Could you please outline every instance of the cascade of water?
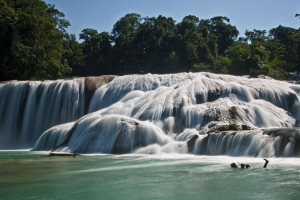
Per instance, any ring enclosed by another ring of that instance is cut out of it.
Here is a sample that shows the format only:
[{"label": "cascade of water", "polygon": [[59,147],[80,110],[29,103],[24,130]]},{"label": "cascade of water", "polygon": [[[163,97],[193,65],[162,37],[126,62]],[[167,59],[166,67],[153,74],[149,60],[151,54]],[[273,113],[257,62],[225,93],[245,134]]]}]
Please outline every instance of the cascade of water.
[{"label": "cascade of water", "polygon": [[213,133],[206,135],[201,135],[196,142],[193,154],[220,155],[243,156],[266,157],[281,156],[285,157],[296,156],[300,156],[300,128],[278,128],[276,129],[268,129],[264,131],[259,130],[245,131],[231,131],[227,132]]},{"label": "cascade of water", "polygon": [[74,124],[75,123],[72,122],[68,123],[55,126],[51,128],[44,132],[42,136],[38,139],[34,148],[34,149],[39,150],[51,150],[57,146],[64,143],[64,142],[68,140],[68,137],[70,133],[70,130]]},{"label": "cascade of water", "polygon": [[272,142],[268,142],[270,139],[270,137],[264,137],[260,132],[254,131],[237,131],[239,132],[233,131],[235,132],[226,132],[210,134],[204,137],[201,137],[197,140],[194,151],[195,155],[196,154],[221,155],[244,156],[267,157],[274,156],[274,150],[272,147]]},{"label": "cascade of water", "polygon": [[[182,144],[196,134],[200,134],[198,142],[194,145],[200,147],[194,151],[213,155],[220,154],[262,156],[293,156],[297,154],[298,140],[292,136],[283,140],[279,137],[266,134],[258,134],[251,131],[232,134],[217,134],[217,132],[229,130],[245,130],[278,127],[294,127],[300,121],[299,100],[300,86],[295,84],[275,80],[232,76],[207,73],[181,73],[177,74],[155,75],[150,74],[142,75],[130,75],[118,77],[111,76],[105,81],[101,78],[80,79],[48,82],[12,82],[0,85],[0,95],[5,97],[0,100],[0,142],[0,148],[14,144],[33,144],[42,131],[55,125],[76,120],[82,116],[82,118],[72,124],[63,125],[52,128],[45,132],[36,145],[36,149],[51,149],[67,138],[67,143],[57,150],[62,151],[71,151],[75,150],[87,153],[121,153],[135,151],[139,146],[150,152],[169,152],[173,151],[186,152],[186,146]],[[157,144],[162,145],[164,150],[157,148]],[[83,102],[88,97],[88,103]],[[91,85],[86,87],[85,82]],[[83,116],[88,110],[88,115]],[[204,136],[208,133],[209,137]]]},{"label": "cascade of water", "polygon": [[[246,77],[239,77],[201,73],[197,74],[193,73],[192,74],[160,75],[132,75],[120,77],[103,87],[97,90],[88,111],[92,112],[100,109],[103,115],[108,114],[120,114],[140,120],[149,120],[154,123],[161,124],[160,128],[169,133],[179,133],[185,128],[194,128],[199,129],[214,121],[245,124],[251,128],[262,127],[293,127],[298,119],[299,102],[298,95],[295,91],[298,86],[273,80],[257,79],[250,79]],[[167,126],[172,129],[166,130],[166,119],[174,118],[173,121],[179,122],[181,128],[173,130],[175,125]]]},{"label": "cascade of water", "polygon": [[[128,153],[140,147],[143,147],[152,144],[162,145],[172,141],[170,137],[164,134],[158,127],[154,126],[150,123],[132,119],[117,115],[107,115],[103,117],[98,113],[94,113],[85,117],[84,117],[76,124],[69,124],[65,126],[57,126],[46,131],[40,138],[35,147],[35,150],[50,150],[64,142],[66,139],[68,134],[73,134],[69,138],[65,145],[57,149],[57,151],[77,152],[82,153]],[[61,132],[64,134],[56,134]],[[44,142],[49,140],[49,142]]]},{"label": "cascade of water", "polygon": [[31,147],[42,133],[49,128],[55,125],[68,122],[77,119],[83,115],[84,101],[84,79],[79,78],[72,80],[44,81],[33,81],[11,82],[0,85],[0,94],[1,98],[0,105],[0,148],[14,148]]}]

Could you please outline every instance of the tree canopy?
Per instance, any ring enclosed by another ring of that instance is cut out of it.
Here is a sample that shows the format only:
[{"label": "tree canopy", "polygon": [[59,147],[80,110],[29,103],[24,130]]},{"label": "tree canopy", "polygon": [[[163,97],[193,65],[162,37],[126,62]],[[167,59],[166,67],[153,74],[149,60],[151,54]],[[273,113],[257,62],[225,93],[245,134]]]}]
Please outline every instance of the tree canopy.
[{"label": "tree canopy", "polygon": [[135,73],[170,73],[195,71],[203,71],[241,75],[249,74],[254,76],[264,74],[279,79],[285,79],[287,72],[300,71],[300,29],[281,26],[272,29],[268,32],[264,30],[246,30],[244,37],[239,37],[239,32],[235,26],[230,23],[230,19],[224,16],[217,16],[210,19],[201,19],[193,15],[186,16],[178,23],[173,18],[160,15],[156,17],[143,17],[136,13],[130,13],[121,18],[115,23],[111,32],[100,32],[91,28],[83,29],[79,36],[80,42],[76,39],[75,35],[67,33],[66,28],[71,24],[64,18],[64,14],[57,10],[54,5],[48,5],[40,0],[0,0],[0,80],[6,80],[17,79],[21,80],[52,79],[62,78],[70,76],[84,76],[114,74],[119,75]]},{"label": "tree canopy", "polygon": [[72,70],[67,65],[62,56],[64,51],[63,46],[63,38],[67,36],[65,28],[69,27],[69,22],[64,19],[64,14],[55,9],[54,5],[48,5],[44,2],[39,0],[0,0],[0,43],[1,47],[0,54],[0,74],[2,80],[19,79],[54,79],[63,77]]}]

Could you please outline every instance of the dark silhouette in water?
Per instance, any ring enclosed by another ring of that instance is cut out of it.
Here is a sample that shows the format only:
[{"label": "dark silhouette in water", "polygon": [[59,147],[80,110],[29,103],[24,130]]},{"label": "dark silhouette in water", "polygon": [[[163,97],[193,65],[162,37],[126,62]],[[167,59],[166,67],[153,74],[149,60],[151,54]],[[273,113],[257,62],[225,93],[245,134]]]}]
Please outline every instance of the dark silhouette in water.
[{"label": "dark silhouette in water", "polygon": [[242,169],[246,168],[250,168],[250,165],[248,164],[244,164],[242,163],[240,164]]},{"label": "dark silhouette in water", "polygon": [[[251,165],[247,164],[240,163],[242,169],[246,168],[250,168],[250,166]],[[229,164],[231,165],[231,168],[237,168],[239,167],[235,164],[237,163],[232,162],[234,163]]]},{"label": "dark silhouette in water", "polygon": [[[250,165],[248,164],[238,163],[241,165],[241,169],[248,168],[250,168]],[[264,164],[263,168],[266,168],[269,162],[269,160],[265,159],[263,160],[265,160],[265,164]],[[233,162],[234,163],[229,164],[231,165],[231,168],[238,168],[237,164]]]},{"label": "dark silhouette in water", "polygon": [[264,164],[263,168],[266,168],[269,162],[267,159],[263,159],[265,160],[265,164]]},{"label": "dark silhouette in water", "polygon": [[238,168],[236,164],[234,162],[230,164],[231,166],[231,168]]}]

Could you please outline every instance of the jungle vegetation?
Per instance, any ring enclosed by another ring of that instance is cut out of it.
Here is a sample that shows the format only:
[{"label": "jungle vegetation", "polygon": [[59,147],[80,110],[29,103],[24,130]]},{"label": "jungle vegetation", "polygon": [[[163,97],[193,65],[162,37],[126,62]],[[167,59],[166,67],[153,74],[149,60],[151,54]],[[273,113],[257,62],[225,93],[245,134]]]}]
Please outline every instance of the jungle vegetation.
[{"label": "jungle vegetation", "polygon": [[268,31],[264,30],[246,30],[243,37],[239,37],[239,30],[230,23],[230,19],[224,16],[217,16],[210,19],[201,19],[193,15],[188,15],[178,22],[171,18],[160,15],[156,17],[143,17],[136,13],[128,13],[115,23],[111,32],[100,32],[91,28],[82,29],[78,39],[74,34],[69,34],[66,30],[70,24],[62,12],[56,9],[54,5],[49,5],[41,0],[0,0],[0,80],[29,80],[56,79],[74,76],[94,76],[112,74],[116,75],[154,73],[163,74],[168,73],[205,71],[209,72],[239,75],[250,75],[255,76],[263,74],[278,79],[285,79],[288,72],[300,71],[300,28],[296,29],[280,25]]}]

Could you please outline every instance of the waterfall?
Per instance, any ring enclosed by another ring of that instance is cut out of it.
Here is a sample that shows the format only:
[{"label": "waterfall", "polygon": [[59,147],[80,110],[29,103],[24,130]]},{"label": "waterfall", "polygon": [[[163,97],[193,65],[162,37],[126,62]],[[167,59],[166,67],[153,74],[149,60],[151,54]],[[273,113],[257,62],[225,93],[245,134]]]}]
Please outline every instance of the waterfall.
[{"label": "waterfall", "polygon": [[84,99],[84,93],[83,89],[84,85],[84,79],[80,78],[78,79],[70,80],[48,81],[31,81],[11,82],[0,85],[0,97],[1,95],[0,108],[1,112],[0,117],[0,147],[2,148],[29,147],[33,145],[41,134],[44,131],[53,126],[61,123],[65,123],[77,119],[83,115]]},{"label": "waterfall", "polygon": [[[98,77],[80,78],[70,80],[13,82],[4,83],[0,85],[0,120],[0,148],[28,146],[33,147],[36,141],[34,149],[39,150],[49,150],[58,146],[57,151],[76,151],[80,153],[119,153],[172,152],[187,153],[188,149],[186,142],[195,135],[199,136],[195,144],[193,153],[214,155],[225,154],[239,156],[298,156],[298,134],[289,135],[290,130],[298,125],[300,119],[299,106],[300,85],[271,79],[253,78],[242,76],[221,75],[209,73],[181,73],[176,74],[156,75],[154,74]],[[269,133],[276,128],[283,130],[289,130],[278,136]]]},{"label": "waterfall", "polygon": [[116,115],[108,115],[103,117],[96,113],[84,117],[75,124],[71,123],[63,126],[57,126],[48,130],[41,136],[34,149],[37,150],[50,150],[67,140],[67,144],[56,151],[61,151],[87,153],[93,153],[97,152],[106,153],[128,153],[133,151],[134,149],[152,144],[162,145],[171,142],[171,138],[166,135],[157,127],[149,123],[131,119]]},{"label": "waterfall", "polygon": [[218,133],[213,133],[205,135],[201,135],[196,142],[193,151],[194,154],[217,155],[245,156],[260,157],[275,157],[300,156],[300,128],[272,128],[263,131],[259,130],[245,131],[230,131]]},{"label": "waterfall", "polygon": [[[256,79],[245,77],[240,77],[225,75],[219,75],[207,73],[185,73],[181,74],[159,75],[146,74],[148,75],[131,75],[118,77],[113,81],[97,90],[92,100],[89,109],[90,113],[101,109],[103,114],[120,114],[142,120],[148,120],[166,125],[166,120],[172,120],[180,123],[184,127],[180,128],[172,124],[168,126],[174,128],[179,128],[176,133],[179,133],[184,128],[195,128],[199,129],[214,121],[231,123],[233,121],[252,127],[293,127],[298,120],[299,100],[298,92],[299,86],[280,81],[264,79]],[[174,133],[174,130],[165,130],[165,131]]]},{"label": "waterfall", "polygon": [[96,77],[78,78],[66,80],[48,81],[13,81],[0,84],[0,149],[19,148],[31,148],[44,131],[56,125],[73,121],[78,119],[84,115],[94,91],[102,85],[111,81],[115,76],[102,76],[100,77]]}]

